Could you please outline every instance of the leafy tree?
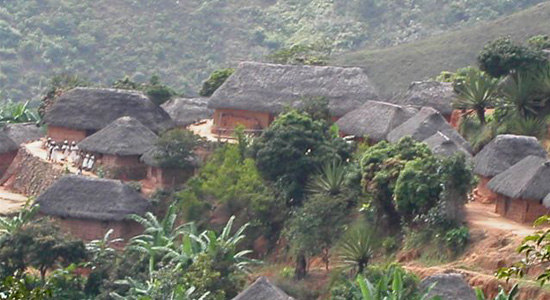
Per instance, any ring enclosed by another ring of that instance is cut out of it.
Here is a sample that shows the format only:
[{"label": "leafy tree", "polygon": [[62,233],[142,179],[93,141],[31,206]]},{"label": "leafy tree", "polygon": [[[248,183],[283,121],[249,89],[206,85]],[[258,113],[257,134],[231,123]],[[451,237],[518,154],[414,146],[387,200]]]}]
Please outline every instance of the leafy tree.
[{"label": "leafy tree", "polygon": [[308,65],[326,65],[328,60],[328,50],[321,46],[317,45],[316,46],[310,45],[294,45],[288,48],[283,48],[276,51],[268,56],[268,60],[274,63],[281,64]]},{"label": "leafy tree", "polygon": [[163,133],[162,133],[156,143],[156,151],[154,157],[161,167],[172,168],[187,168],[191,167],[196,158],[194,151],[203,141],[201,137],[188,130],[176,128]]},{"label": "leafy tree", "polygon": [[155,104],[160,105],[167,101],[171,99],[171,97],[176,95],[176,92],[166,85],[161,83],[158,75],[153,75],[150,79],[149,83],[144,86],[143,90],[146,94]]},{"label": "leafy tree", "polygon": [[199,91],[199,95],[205,97],[210,97],[235,71],[233,68],[225,68],[223,69],[219,69],[213,72],[205,82],[204,80],[201,90]]},{"label": "leafy tree", "polygon": [[325,97],[311,97],[302,99],[302,105],[300,111],[310,116],[313,120],[317,120],[324,121],[331,123],[332,119],[329,108],[329,100]]},{"label": "leafy tree", "polygon": [[498,91],[498,86],[499,80],[492,78],[485,73],[472,68],[462,83],[456,87],[458,96],[456,101],[453,102],[454,108],[465,110],[469,113],[475,113],[483,126],[486,122],[485,115],[485,110],[494,106]]}]

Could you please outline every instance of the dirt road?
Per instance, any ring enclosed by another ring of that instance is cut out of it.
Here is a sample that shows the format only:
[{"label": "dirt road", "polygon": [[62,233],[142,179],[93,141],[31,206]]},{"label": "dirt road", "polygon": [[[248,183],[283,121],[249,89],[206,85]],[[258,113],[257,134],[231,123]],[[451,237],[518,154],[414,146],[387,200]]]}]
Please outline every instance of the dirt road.
[{"label": "dirt road", "polygon": [[22,206],[26,203],[27,199],[25,196],[8,191],[4,187],[0,187],[0,215],[8,214],[18,210]]}]

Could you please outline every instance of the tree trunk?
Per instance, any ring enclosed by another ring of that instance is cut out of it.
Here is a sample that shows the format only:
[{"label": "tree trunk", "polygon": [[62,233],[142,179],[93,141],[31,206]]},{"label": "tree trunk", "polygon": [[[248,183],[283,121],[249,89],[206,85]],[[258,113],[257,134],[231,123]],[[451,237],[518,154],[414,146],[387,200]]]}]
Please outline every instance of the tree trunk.
[{"label": "tree trunk", "polygon": [[303,252],[301,252],[297,255],[296,259],[295,274],[295,278],[298,279],[302,279],[306,276],[307,272],[307,263],[305,255]]},{"label": "tree trunk", "polygon": [[485,113],[485,108],[477,108],[476,111],[476,113],[481,125],[485,125],[486,124]]},{"label": "tree trunk", "polygon": [[323,260],[325,264],[325,268],[328,273],[329,269],[329,248],[325,248],[324,250],[323,248]]}]

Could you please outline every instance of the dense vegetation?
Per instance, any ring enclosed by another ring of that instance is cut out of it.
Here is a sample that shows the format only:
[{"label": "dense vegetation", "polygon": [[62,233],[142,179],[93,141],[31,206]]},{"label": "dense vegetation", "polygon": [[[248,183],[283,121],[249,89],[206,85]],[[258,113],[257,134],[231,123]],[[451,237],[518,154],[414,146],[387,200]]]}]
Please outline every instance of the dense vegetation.
[{"label": "dense vegetation", "polygon": [[53,74],[67,72],[81,75],[93,82],[106,85],[127,75],[141,84],[155,73],[180,93],[198,94],[200,84],[213,70],[234,65],[237,61],[245,59],[260,59],[275,50],[298,44],[323,48],[329,54],[364,46],[373,47],[386,46],[411,41],[453,28],[495,18],[538,3],[543,0],[495,1],[491,0],[475,1],[456,0],[450,1],[377,1],[373,0],[345,1],[316,0],[310,1],[231,0],[186,1],[164,0],[153,3],[131,0],[86,2],[71,0],[25,1],[1,0],[0,5],[0,99],[27,100],[40,94]]}]

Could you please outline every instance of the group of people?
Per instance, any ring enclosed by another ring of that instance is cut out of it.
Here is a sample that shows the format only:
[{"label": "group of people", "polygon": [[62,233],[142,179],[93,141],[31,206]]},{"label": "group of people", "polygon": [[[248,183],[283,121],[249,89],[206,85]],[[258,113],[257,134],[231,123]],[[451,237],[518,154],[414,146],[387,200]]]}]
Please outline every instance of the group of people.
[{"label": "group of people", "polygon": [[80,174],[84,170],[90,171],[93,169],[95,162],[95,156],[88,154],[84,155],[79,149],[75,141],[72,141],[70,145],[66,139],[62,144],[58,144],[49,137],[48,137],[45,142],[43,146],[47,151],[47,155],[46,160],[57,163],[68,163],[78,168]]}]

